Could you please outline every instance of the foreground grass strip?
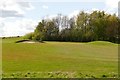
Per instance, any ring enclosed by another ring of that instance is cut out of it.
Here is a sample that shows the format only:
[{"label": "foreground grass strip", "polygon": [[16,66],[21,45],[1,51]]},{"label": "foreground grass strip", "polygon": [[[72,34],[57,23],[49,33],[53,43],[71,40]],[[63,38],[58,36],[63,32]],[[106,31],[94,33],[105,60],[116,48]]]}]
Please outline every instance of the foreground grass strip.
[{"label": "foreground grass strip", "polygon": [[6,73],[2,74],[2,77],[5,78],[118,78],[117,72],[115,75],[115,73],[113,74],[105,74],[97,76],[95,75],[89,74],[85,74],[74,72],[31,72],[23,73],[20,72],[16,73]]}]

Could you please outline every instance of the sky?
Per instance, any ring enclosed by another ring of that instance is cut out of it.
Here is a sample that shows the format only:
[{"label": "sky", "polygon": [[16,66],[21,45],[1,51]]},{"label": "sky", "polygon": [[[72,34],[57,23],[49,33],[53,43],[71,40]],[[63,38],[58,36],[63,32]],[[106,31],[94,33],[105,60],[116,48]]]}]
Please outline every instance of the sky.
[{"label": "sky", "polygon": [[33,32],[37,25],[42,19],[46,18],[50,18],[54,17],[58,14],[61,13],[62,15],[66,15],[70,18],[77,15],[80,11],[84,11],[89,13],[95,10],[103,10],[107,13],[114,14],[118,15],[118,4],[119,0],[85,0],[1,0],[0,3],[0,35],[1,37],[5,36],[22,36],[26,34],[27,33]]}]

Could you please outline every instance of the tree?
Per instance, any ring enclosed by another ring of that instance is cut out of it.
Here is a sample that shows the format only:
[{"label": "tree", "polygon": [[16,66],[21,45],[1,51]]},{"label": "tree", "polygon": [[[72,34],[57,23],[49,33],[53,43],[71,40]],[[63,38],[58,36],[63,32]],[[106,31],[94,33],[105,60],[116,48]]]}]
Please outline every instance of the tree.
[{"label": "tree", "polygon": [[116,42],[116,41],[119,37],[118,38],[119,34],[119,30],[120,26],[119,20],[114,14],[113,16],[109,15],[108,19],[107,17],[107,22],[106,35],[108,37],[109,41]]},{"label": "tree", "polygon": [[63,16],[60,14],[58,14],[58,16],[52,19],[50,19],[42,20],[37,26],[34,32],[34,34],[28,35],[30,40],[32,36],[33,41],[34,40],[41,41],[46,40],[51,41],[49,40],[62,41],[72,41],[85,42],[101,40],[110,41],[116,43],[120,43],[120,20],[116,15],[112,15],[108,14],[103,11],[94,11],[91,13],[86,13],[83,11],[79,13],[76,18],[74,17],[70,18],[70,20],[67,16]]},{"label": "tree", "polygon": [[93,11],[95,12],[91,13],[90,18],[90,24],[92,31],[93,29],[94,35],[94,40],[104,40],[105,36],[105,29],[107,25],[107,24],[104,11],[100,12],[101,11]]},{"label": "tree", "polygon": [[41,23],[40,21],[36,28],[34,32],[33,40],[39,41],[43,41],[44,37],[44,21],[43,19]]},{"label": "tree", "polygon": [[77,16],[77,20],[76,21],[77,27],[76,27],[81,33],[82,34],[78,37],[80,37],[80,41],[86,41],[87,39],[87,35],[86,37],[87,31],[89,28],[88,29],[89,25],[89,14],[84,12],[83,10],[82,12],[80,12]]},{"label": "tree", "polygon": [[46,21],[45,28],[44,27],[45,31],[45,36],[46,40],[56,40],[56,39],[58,35],[59,29],[58,28],[52,20],[48,21]]},{"label": "tree", "polygon": [[62,16],[61,14],[58,14],[56,18],[53,18],[53,21],[56,26],[59,30],[60,33],[61,29]]}]

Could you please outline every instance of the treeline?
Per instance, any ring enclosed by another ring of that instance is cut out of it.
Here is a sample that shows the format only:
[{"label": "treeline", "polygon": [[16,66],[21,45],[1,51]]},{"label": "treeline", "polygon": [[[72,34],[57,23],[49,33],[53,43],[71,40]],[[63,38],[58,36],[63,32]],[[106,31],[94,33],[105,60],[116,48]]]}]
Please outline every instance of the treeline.
[{"label": "treeline", "polygon": [[51,19],[45,19],[40,22],[39,23],[34,31],[34,33],[27,34],[25,37],[29,39],[40,41],[71,41],[82,42],[97,41],[99,40],[104,41],[108,41],[116,43],[120,43],[120,20],[114,13],[113,15],[105,13],[104,11],[94,11],[91,13],[86,13],[83,11],[82,11],[75,17],[69,18],[60,14],[57,16]]}]

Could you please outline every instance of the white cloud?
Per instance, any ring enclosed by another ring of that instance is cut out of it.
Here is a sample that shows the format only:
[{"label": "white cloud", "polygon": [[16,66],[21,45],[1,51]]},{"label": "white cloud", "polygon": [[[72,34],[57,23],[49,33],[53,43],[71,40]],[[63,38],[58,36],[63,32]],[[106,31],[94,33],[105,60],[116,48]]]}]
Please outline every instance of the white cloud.
[{"label": "white cloud", "polygon": [[118,3],[120,0],[113,0],[115,1],[111,0],[104,0],[103,2],[105,3],[105,7],[103,9],[93,8],[90,10],[84,12],[91,13],[93,11],[97,10],[101,11],[105,11],[105,12],[110,14],[114,14],[118,15]]},{"label": "white cloud", "polygon": [[25,10],[30,10],[35,8],[28,2],[18,2],[18,0],[1,0],[0,7],[0,11],[2,14],[2,16],[0,16],[1,17],[5,17],[3,18],[8,17],[23,17],[25,13]]},{"label": "white cloud", "polygon": [[47,9],[48,9],[48,6],[44,5],[43,4],[42,8]]},{"label": "white cloud", "polygon": [[115,1],[111,0],[105,0],[105,4],[106,6],[104,10],[108,13],[112,14],[116,13],[114,14],[118,15],[118,3],[120,0],[113,0]]},{"label": "white cloud", "polygon": [[76,10],[74,11],[67,16],[70,18],[77,16],[79,14],[80,10]]},{"label": "white cloud", "polygon": [[14,36],[23,35],[29,32],[33,32],[38,22],[39,21],[34,21],[31,19],[19,18],[19,21],[17,17],[23,17],[27,10],[35,9],[34,8],[31,4],[31,3],[23,1],[17,0],[1,0],[0,7],[0,14],[1,12],[0,19],[0,36]]},{"label": "white cloud", "polygon": [[17,2],[14,1],[16,0],[10,0],[8,1],[2,0],[5,1],[0,4],[0,9],[5,10],[16,11],[21,14],[25,13],[23,11],[17,3]]},{"label": "white cloud", "polygon": [[118,3],[120,0],[113,0],[115,1],[111,0],[106,0],[105,2],[107,7],[112,8],[117,8],[118,7]]},{"label": "white cloud", "polygon": [[22,17],[24,16],[27,10],[35,9],[34,8],[31,4],[31,3],[19,0],[1,0],[0,3],[0,14],[1,12],[0,19],[0,36],[14,36],[23,35],[29,32],[32,32],[35,28],[37,24],[37,21],[34,21],[30,19],[20,18],[19,19],[19,21],[17,17]]},{"label": "white cloud", "polygon": [[25,33],[33,32],[36,27],[36,26],[38,23],[38,21],[34,21],[31,19],[25,19],[24,17],[24,19],[13,21],[5,22],[5,20],[3,24],[5,24],[1,26],[3,27],[2,30],[3,33],[1,34],[0,35],[1,36],[19,36],[27,34]]},{"label": "white cloud", "polygon": [[[79,14],[81,10],[75,10],[67,16],[70,18],[75,17]],[[101,12],[101,10],[96,8],[92,8],[90,11],[90,9],[83,12],[90,13],[94,12],[92,11],[100,10]]]},{"label": "white cloud", "polygon": [[54,15],[48,15],[43,18],[44,19],[51,20],[56,17],[57,17],[57,14],[52,14]]},{"label": "white cloud", "polygon": [[3,30],[4,22],[3,24],[4,18],[0,18],[0,33],[1,37],[4,31]]}]

